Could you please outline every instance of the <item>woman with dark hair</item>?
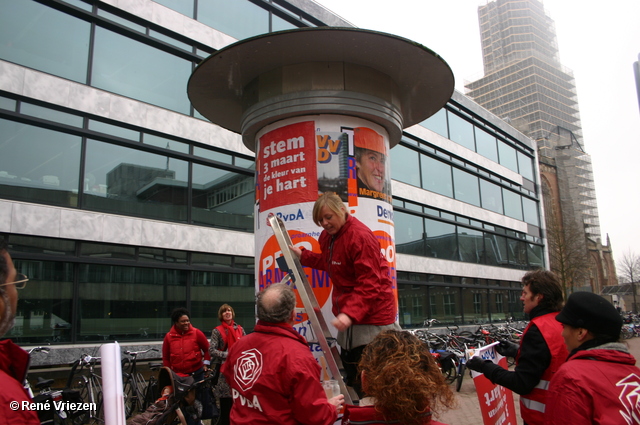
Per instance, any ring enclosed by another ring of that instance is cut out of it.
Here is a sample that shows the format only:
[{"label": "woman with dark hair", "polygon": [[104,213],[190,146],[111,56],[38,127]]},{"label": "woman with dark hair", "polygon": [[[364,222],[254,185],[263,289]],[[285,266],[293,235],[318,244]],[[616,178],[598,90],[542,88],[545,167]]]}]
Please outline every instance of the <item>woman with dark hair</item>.
[{"label": "woman with dark hair", "polygon": [[189,311],[184,308],[176,308],[171,315],[173,326],[164,338],[162,349],[163,365],[170,368],[180,376],[185,376],[192,375],[196,381],[203,379],[204,373],[208,368],[211,357],[209,351],[209,343],[203,332],[191,325]]},{"label": "woman with dark hair", "polygon": [[245,335],[245,331],[239,324],[235,323],[235,313],[233,308],[227,304],[223,304],[218,311],[218,315],[221,325],[213,329],[212,331],[209,349],[213,363],[218,365],[217,370],[218,380],[213,392],[215,396],[220,402],[220,416],[216,425],[225,425],[229,424],[229,416],[233,401],[230,388],[223,375],[219,373],[220,365],[226,360],[228,351],[235,343],[239,339]]},{"label": "woman with dark hair", "polygon": [[378,335],[365,347],[358,366],[362,382],[362,388],[367,397],[361,399],[358,406],[346,405],[342,424],[366,423],[370,425],[385,424],[408,425],[442,425],[431,417],[455,406],[456,402],[454,396],[426,345],[413,335],[405,331],[388,330]]}]

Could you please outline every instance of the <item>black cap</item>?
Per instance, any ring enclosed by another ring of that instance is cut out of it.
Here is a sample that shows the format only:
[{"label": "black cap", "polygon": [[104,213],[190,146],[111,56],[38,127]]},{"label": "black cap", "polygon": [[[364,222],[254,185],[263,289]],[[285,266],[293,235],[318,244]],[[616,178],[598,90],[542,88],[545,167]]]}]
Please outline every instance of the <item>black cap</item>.
[{"label": "black cap", "polygon": [[619,337],[623,323],[621,315],[611,303],[602,297],[596,294],[588,292],[577,292],[570,295],[565,305],[560,313],[556,316],[556,320],[562,323],[579,328],[584,328],[596,334],[615,337]]}]

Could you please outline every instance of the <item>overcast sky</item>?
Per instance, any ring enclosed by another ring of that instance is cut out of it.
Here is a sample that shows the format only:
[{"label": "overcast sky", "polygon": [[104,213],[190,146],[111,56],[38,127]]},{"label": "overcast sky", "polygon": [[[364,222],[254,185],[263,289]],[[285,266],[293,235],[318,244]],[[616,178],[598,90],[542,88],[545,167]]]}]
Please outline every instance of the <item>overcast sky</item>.
[{"label": "overcast sky", "polygon": [[[637,61],[640,53],[640,0],[617,0],[594,2],[574,0],[543,0],[544,7],[555,22],[561,64],[573,71],[576,82],[585,149],[592,159],[603,244],[609,235],[618,267],[624,254],[630,251],[640,256],[640,114],[633,70],[633,62]],[[421,43],[441,55],[454,71],[457,90],[464,93],[464,82],[479,79],[483,74],[477,7],[488,2],[480,0],[315,0],[357,27],[395,34]]]}]

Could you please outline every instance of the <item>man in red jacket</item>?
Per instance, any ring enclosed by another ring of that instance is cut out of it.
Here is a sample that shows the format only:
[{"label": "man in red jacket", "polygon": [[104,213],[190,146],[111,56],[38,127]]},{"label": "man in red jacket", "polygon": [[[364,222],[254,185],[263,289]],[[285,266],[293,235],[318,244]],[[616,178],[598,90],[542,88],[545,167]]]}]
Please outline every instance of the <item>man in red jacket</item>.
[{"label": "man in red jacket", "polygon": [[295,317],[295,295],[292,289],[285,284],[280,283],[269,286],[257,295],[257,309],[258,321],[252,333],[238,340],[229,350],[226,362],[222,366],[221,370],[231,388],[233,403],[230,416],[230,423],[237,425],[265,425],[269,424],[290,425],[306,424],[311,425],[328,425],[334,423],[337,418],[337,409],[344,403],[344,396],[340,395],[328,400],[320,382],[321,368],[311,353],[305,339],[292,327]]},{"label": "man in red jacket", "polygon": [[563,304],[563,291],[555,274],[545,270],[537,270],[526,273],[522,279],[523,289],[520,299],[523,303],[523,311],[530,317],[530,322],[523,333],[519,346],[498,346],[497,350],[500,354],[516,358],[516,368],[511,372],[490,361],[485,361],[479,357],[474,357],[467,362],[467,368],[483,373],[491,382],[512,390],[520,395],[520,411],[525,425],[541,425],[546,424],[544,417],[547,402],[549,398],[547,388],[552,377],[566,359],[568,354],[561,333],[563,328],[555,319]]},{"label": "man in red jacket", "polygon": [[[0,424],[39,425],[40,423],[36,411],[26,408],[26,404],[32,402],[23,385],[28,370],[29,354],[11,341],[7,339],[0,342]],[[11,258],[7,250],[7,246],[4,239],[0,238],[0,338],[13,327],[15,316],[17,310],[18,294],[17,289],[25,286],[28,277],[17,273]]]},{"label": "man in red jacket", "polygon": [[623,321],[615,307],[602,297],[593,293],[577,292],[569,297],[567,303],[556,319],[563,324],[562,336],[570,353],[567,362],[562,365],[551,381],[545,419],[546,424],[555,425],[559,424],[566,425],[597,424],[603,425],[640,424],[640,369],[635,366],[636,360],[629,352],[627,346],[619,341]]}]

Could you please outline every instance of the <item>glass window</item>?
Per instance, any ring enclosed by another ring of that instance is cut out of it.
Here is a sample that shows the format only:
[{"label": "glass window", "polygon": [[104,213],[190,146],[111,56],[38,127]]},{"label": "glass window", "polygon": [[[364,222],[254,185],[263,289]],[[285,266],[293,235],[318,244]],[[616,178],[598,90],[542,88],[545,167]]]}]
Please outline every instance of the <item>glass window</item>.
[{"label": "glass window", "polygon": [[272,15],[272,31],[278,31],[298,28],[297,26],[273,14]]},{"label": "glass window", "polygon": [[524,217],[524,221],[528,223],[538,227],[540,226],[538,210],[538,203],[530,199],[523,196],[522,198]]},{"label": "glass window", "polygon": [[97,26],[94,47],[94,55],[91,85],[95,87],[185,114],[190,114],[190,105],[185,88],[192,69],[192,64],[188,61],[103,28]]},{"label": "glass window", "polygon": [[420,187],[420,179],[419,154],[413,150],[401,145],[398,145],[391,150],[391,166],[392,178],[399,181],[415,186]]},{"label": "glass window", "polygon": [[458,291],[454,289],[447,288],[446,290],[447,292],[442,295],[443,310],[444,318],[445,322],[450,322],[459,323],[462,317],[456,316],[457,312],[457,304],[456,300]]},{"label": "glass window", "polygon": [[485,257],[485,265],[504,266],[508,265],[507,245],[506,238],[503,236],[485,233],[484,239]]},{"label": "glass window", "polygon": [[193,223],[250,232],[254,231],[253,219],[255,196],[254,176],[236,173],[198,164],[193,164],[193,194],[192,219]]},{"label": "glass window", "polygon": [[20,113],[58,123],[76,127],[82,127],[84,119],[80,116],[59,111],[23,102],[20,106]]},{"label": "glass window", "polygon": [[143,262],[152,262],[167,263],[186,264],[187,262],[187,254],[185,251],[169,250],[144,247],[140,247],[139,250],[138,261]]},{"label": "glass window", "polygon": [[194,149],[194,156],[196,156],[227,164],[233,164],[233,158],[231,155],[222,153],[214,150],[209,149],[205,149],[195,146]]},{"label": "glass window", "polygon": [[32,342],[45,343],[71,342],[71,317],[73,293],[73,269],[72,264],[63,262],[39,261],[14,259],[15,267],[19,272],[27,275],[30,279],[25,288],[20,291],[14,326],[4,337],[12,338],[19,343],[28,343]]},{"label": "glass window", "polygon": [[514,218],[518,220],[523,220],[523,212],[522,208],[521,195],[511,191],[503,188],[503,195],[505,215]]},{"label": "glass window", "polygon": [[137,131],[132,130],[118,126],[105,123],[98,121],[93,120],[89,120],[88,128],[90,130],[110,135],[116,137],[126,139],[137,142],[140,141],[141,133]]},{"label": "glass window", "polygon": [[235,0],[233,1],[223,0],[198,1],[197,20],[213,28],[238,39],[242,39],[269,32],[269,12],[261,8],[248,0]]},{"label": "glass window", "polygon": [[34,1],[0,0],[0,58],[77,82],[86,83],[90,34],[90,23],[76,18]]},{"label": "glass window", "polygon": [[479,264],[484,264],[484,253],[483,232],[460,226],[457,227],[458,237],[459,255],[461,261]]},{"label": "glass window", "polygon": [[422,187],[426,190],[440,194],[449,197],[453,198],[453,188],[451,166],[442,162],[425,155],[420,155],[422,182]]},{"label": "glass window", "polygon": [[194,18],[193,14],[194,14],[194,0],[153,0],[156,2],[178,12],[191,18]]},{"label": "glass window", "polygon": [[512,239],[507,239],[509,247],[509,256],[510,264],[514,265],[518,268],[524,268],[528,265],[527,254],[527,246],[526,242],[520,240]]},{"label": "glass window", "polygon": [[530,268],[540,268],[544,267],[544,258],[543,247],[539,245],[535,245],[530,243],[527,244],[528,248],[527,254],[528,262]]},{"label": "glass window", "polygon": [[0,119],[0,179],[0,197],[25,201],[71,207],[76,207],[79,184],[81,137],[11,121]]},{"label": "glass window", "polygon": [[498,146],[499,160],[500,164],[510,169],[515,172],[518,172],[518,168],[516,152],[515,148],[512,147],[501,141],[498,141]]},{"label": "glass window", "polygon": [[78,342],[121,340],[159,339],[163,337],[170,329],[169,318],[172,309],[186,306],[186,293],[187,271],[153,268],[149,269],[125,266],[81,264],[79,268],[80,284],[79,289],[79,317]]},{"label": "glass window", "polygon": [[449,112],[448,116],[449,118],[450,138],[451,140],[475,152],[474,133],[474,128],[472,124],[455,114]]},{"label": "glass window", "polygon": [[455,191],[455,199],[474,205],[480,206],[480,198],[478,177],[475,176],[464,171],[454,167],[453,170],[454,185]]},{"label": "glass window", "polygon": [[144,133],[143,136],[143,143],[154,146],[172,150],[172,151],[189,154],[189,144],[180,142],[162,137]]},{"label": "glass window", "polygon": [[398,253],[426,256],[426,241],[425,239],[423,218],[415,215],[403,213],[399,211],[395,211],[394,216],[395,227],[396,249]]},{"label": "glass window", "polygon": [[497,140],[495,136],[493,136],[482,130],[476,127],[475,126],[476,145],[477,149],[477,153],[495,162],[498,162]]},{"label": "glass window", "polygon": [[188,162],[184,161],[88,139],[87,144],[84,183],[84,206],[88,209],[126,215],[146,217],[174,221],[185,222],[187,218]]},{"label": "glass window", "polygon": [[444,107],[436,113],[420,124],[425,127],[447,138],[448,138],[447,121],[447,111]]},{"label": "glass window", "polygon": [[82,256],[97,258],[108,258],[130,260],[136,260],[135,248],[134,246],[122,245],[114,245],[84,242],[81,243],[80,254]]},{"label": "glass window", "polygon": [[528,179],[535,182],[533,167],[533,159],[530,157],[519,151],[518,150],[517,156],[520,173],[523,177]]},{"label": "glass window", "polygon": [[0,108],[5,109],[11,111],[15,111],[17,106],[17,101],[15,100],[0,96]]},{"label": "glass window", "polygon": [[74,241],[56,238],[56,239],[32,236],[24,236],[12,234],[9,239],[9,244],[10,252],[18,252],[66,256],[75,255],[76,244]]},{"label": "glass window", "polygon": [[503,208],[502,195],[502,188],[499,186],[493,183],[483,179],[480,179],[480,185],[482,205],[483,208],[487,209],[500,214],[504,214]]},{"label": "glass window", "polygon": [[457,260],[456,226],[454,225],[426,218],[425,220],[426,238],[425,253],[427,257],[433,257],[450,260]]}]

